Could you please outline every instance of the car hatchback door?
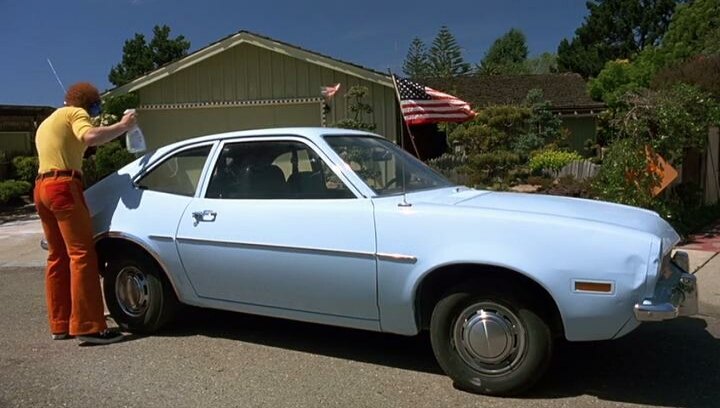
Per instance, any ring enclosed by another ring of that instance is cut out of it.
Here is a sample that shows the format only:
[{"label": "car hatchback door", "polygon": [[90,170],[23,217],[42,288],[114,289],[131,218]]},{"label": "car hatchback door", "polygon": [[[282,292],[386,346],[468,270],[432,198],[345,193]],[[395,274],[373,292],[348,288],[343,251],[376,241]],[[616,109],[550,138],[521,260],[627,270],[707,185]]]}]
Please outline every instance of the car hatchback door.
[{"label": "car hatchback door", "polygon": [[[362,320],[377,325],[375,237],[372,204],[370,199],[356,197],[340,174],[335,173],[309,141],[298,137],[273,137],[225,142],[219,150],[211,173],[206,178],[204,193],[189,204],[180,222],[176,239],[182,262],[198,296],[207,299],[244,305],[235,309],[273,315],[286,316],[282,311],[289,311]],[[303,316],[305,320],[324,320]]]}]

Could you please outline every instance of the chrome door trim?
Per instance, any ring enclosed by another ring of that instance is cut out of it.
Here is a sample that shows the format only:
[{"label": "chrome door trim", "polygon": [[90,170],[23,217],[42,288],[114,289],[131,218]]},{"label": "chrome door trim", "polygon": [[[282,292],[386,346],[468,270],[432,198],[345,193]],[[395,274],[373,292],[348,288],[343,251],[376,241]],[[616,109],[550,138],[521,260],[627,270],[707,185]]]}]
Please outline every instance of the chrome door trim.
[{"label": "chrome door trim", "polygon": [[224,246],[242,247],[242,248],[262,250],[314,254],[367,259],[371,259],[376,258],[380,260],[403,263],[416,263],[417,259],[415,257],[401,254],[376,254],[371,252],[359,251],[351,251],[325,248],[289,246],[254,242],[244,242],[224,240],[207,239],[178,236],[176,239],[178,243],[183,242],[191,243],[210,244]]},{"label": "chrome door trim", "polygon": [[294,252],[314,254],[320,254],[358,258],[374,258],[375,254],[371,252],[338,250],[325,248],[301,247],[279,245],[263,243],[246,242],[242,242],[225,240],[207,239],[178,236],[176,239],[178,243],[182,242],[208,244],[223,246],[229,246],[271,251]]},{"label": "chrome door trim", "polygon": [[417,262],[417,258],[413,256],[400,254],[384,253],[378,253],[377,256],[379,260],[387,261],[392,262],[405,263],[414,264]]}]

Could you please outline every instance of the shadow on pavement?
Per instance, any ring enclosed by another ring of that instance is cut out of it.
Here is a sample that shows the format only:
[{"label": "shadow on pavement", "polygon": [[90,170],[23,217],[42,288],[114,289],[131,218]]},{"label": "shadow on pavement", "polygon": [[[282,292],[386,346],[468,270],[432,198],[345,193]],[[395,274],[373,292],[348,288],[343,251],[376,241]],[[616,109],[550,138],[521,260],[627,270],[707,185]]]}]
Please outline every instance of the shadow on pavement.
[{"label": "shadow on pavement", "polygon": [[565,343],[557,351],[553,365],[545,377],[535,389],[530,397],[545,398],[571,397],[581,395],[592,395],[602,400],[668,407],[720,407],[720,339],[716,339],[706,330],[707,322],[698,318],[682,318],[672,321],[645,324],[629,335],[616,341],[585,343]]},{"label": "shadow on pavement", "polygon": [[[667,407],[720,407],[720,339],[716,339],[706,330],[707,322],[698,318],[683,318],[672,321],[646,324],[624,338],[615,341],[584,343],[561,343],[557,348],[553,363],[545,376],[533,390],[522,398],[539,399],[551,399],[590,395],[602,400]],[[174,323],[158,335],[171,337],[198,335],[230,339],[267,346],[434,374],[443,374],[433,355],[428,336],[424,334],[408,337],[332,327],[221,311],[187,308],[182,313],[182,320]]]},{"label": "shadow on pavement", "polygon": [[245,314],[187,307],[181,312],[183,316],[157,335],[171,337],[197,335],[229,339],[267,346],[405,369],[438,374],[443,374],[436,362],[427,335],[409,337],[385,334],[361,330],[356,330]]}]

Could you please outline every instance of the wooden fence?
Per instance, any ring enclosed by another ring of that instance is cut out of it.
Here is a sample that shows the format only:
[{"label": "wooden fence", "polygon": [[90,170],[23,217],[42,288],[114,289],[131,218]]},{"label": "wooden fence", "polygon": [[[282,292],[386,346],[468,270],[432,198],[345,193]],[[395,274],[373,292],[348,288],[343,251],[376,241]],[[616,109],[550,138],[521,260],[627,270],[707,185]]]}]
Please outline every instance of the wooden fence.
[{"label": "wooden fence", "polygon": [[558,177],[571,176],[578,180],[584,180],[593,177],[598,174],[601,166],[586,160],[578,160],[574,161],[562,168],[558,174]]}]

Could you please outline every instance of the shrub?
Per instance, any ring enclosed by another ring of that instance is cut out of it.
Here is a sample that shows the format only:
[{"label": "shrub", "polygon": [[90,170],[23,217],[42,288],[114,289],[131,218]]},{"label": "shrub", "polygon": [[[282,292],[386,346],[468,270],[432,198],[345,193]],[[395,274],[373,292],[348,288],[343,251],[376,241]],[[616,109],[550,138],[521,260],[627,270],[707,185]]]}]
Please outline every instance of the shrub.
[{"label": "shrub", "polygon": [[0,204],[4,205],[18,200],[21,196],[29,193],[32,187],[30,183],[20,180],[8,180],[4,181],[0,181]]},{"label": "shrub", "polygon": [[556,175],[563,167],[576,160],[582,160],[582,157],[578,154],[574,152],[570,152],[553,150],[545,150],[532,157],[529,163],[529,166],[532,171],[537,173],[543,170],[549,171]]},{"label": "shrub", "polygon": [[9,176],[10,166],[9,164],[7,155],[5,151],[0,150],[0,181],[7,179]]},{"label": "shrub", "polygon": [[656,173],[647,171],[648,161],[645,146],[641,143],[634,139],[620,139],[611,144],[607,152],[602,166],[594,182],[594,186],[600,198],[607,201],[653,209],[657,209],[658,200],[654,199],[652,192],[655,187],[659,186],[660,182]]},{"label": "shrub", "polygon": [[547,189],[548,190],[543,191],[545,194],[581,198],[593,198],[594,194],[593,193],[591,182],[587,180],[578,180],[571,176],[565,176],[560,178]]},{"label": "shrub", "polygon": [[135,160],[135,156],[127,151],[121,144],[119,141],[114,141],[98,147],[94,157],[94,173],[96,180],[103,177],[118,170],[127,164]]},{"label": "shrub", "polygon": [[38,173],[38,158],[33,156],[16,156],[12,161],[14,171],[14,175],[16,179],[30,183],[30,185],[34,185],[34,181]]},{"label": "shrub", "polygon": [[467,164],[467,157],[462,155],[445,153],[439,157],[428,160],[428,165],[435,169],[454,183],[460,185],[470,184],[470,180],[469,176],[470,170]]}]

